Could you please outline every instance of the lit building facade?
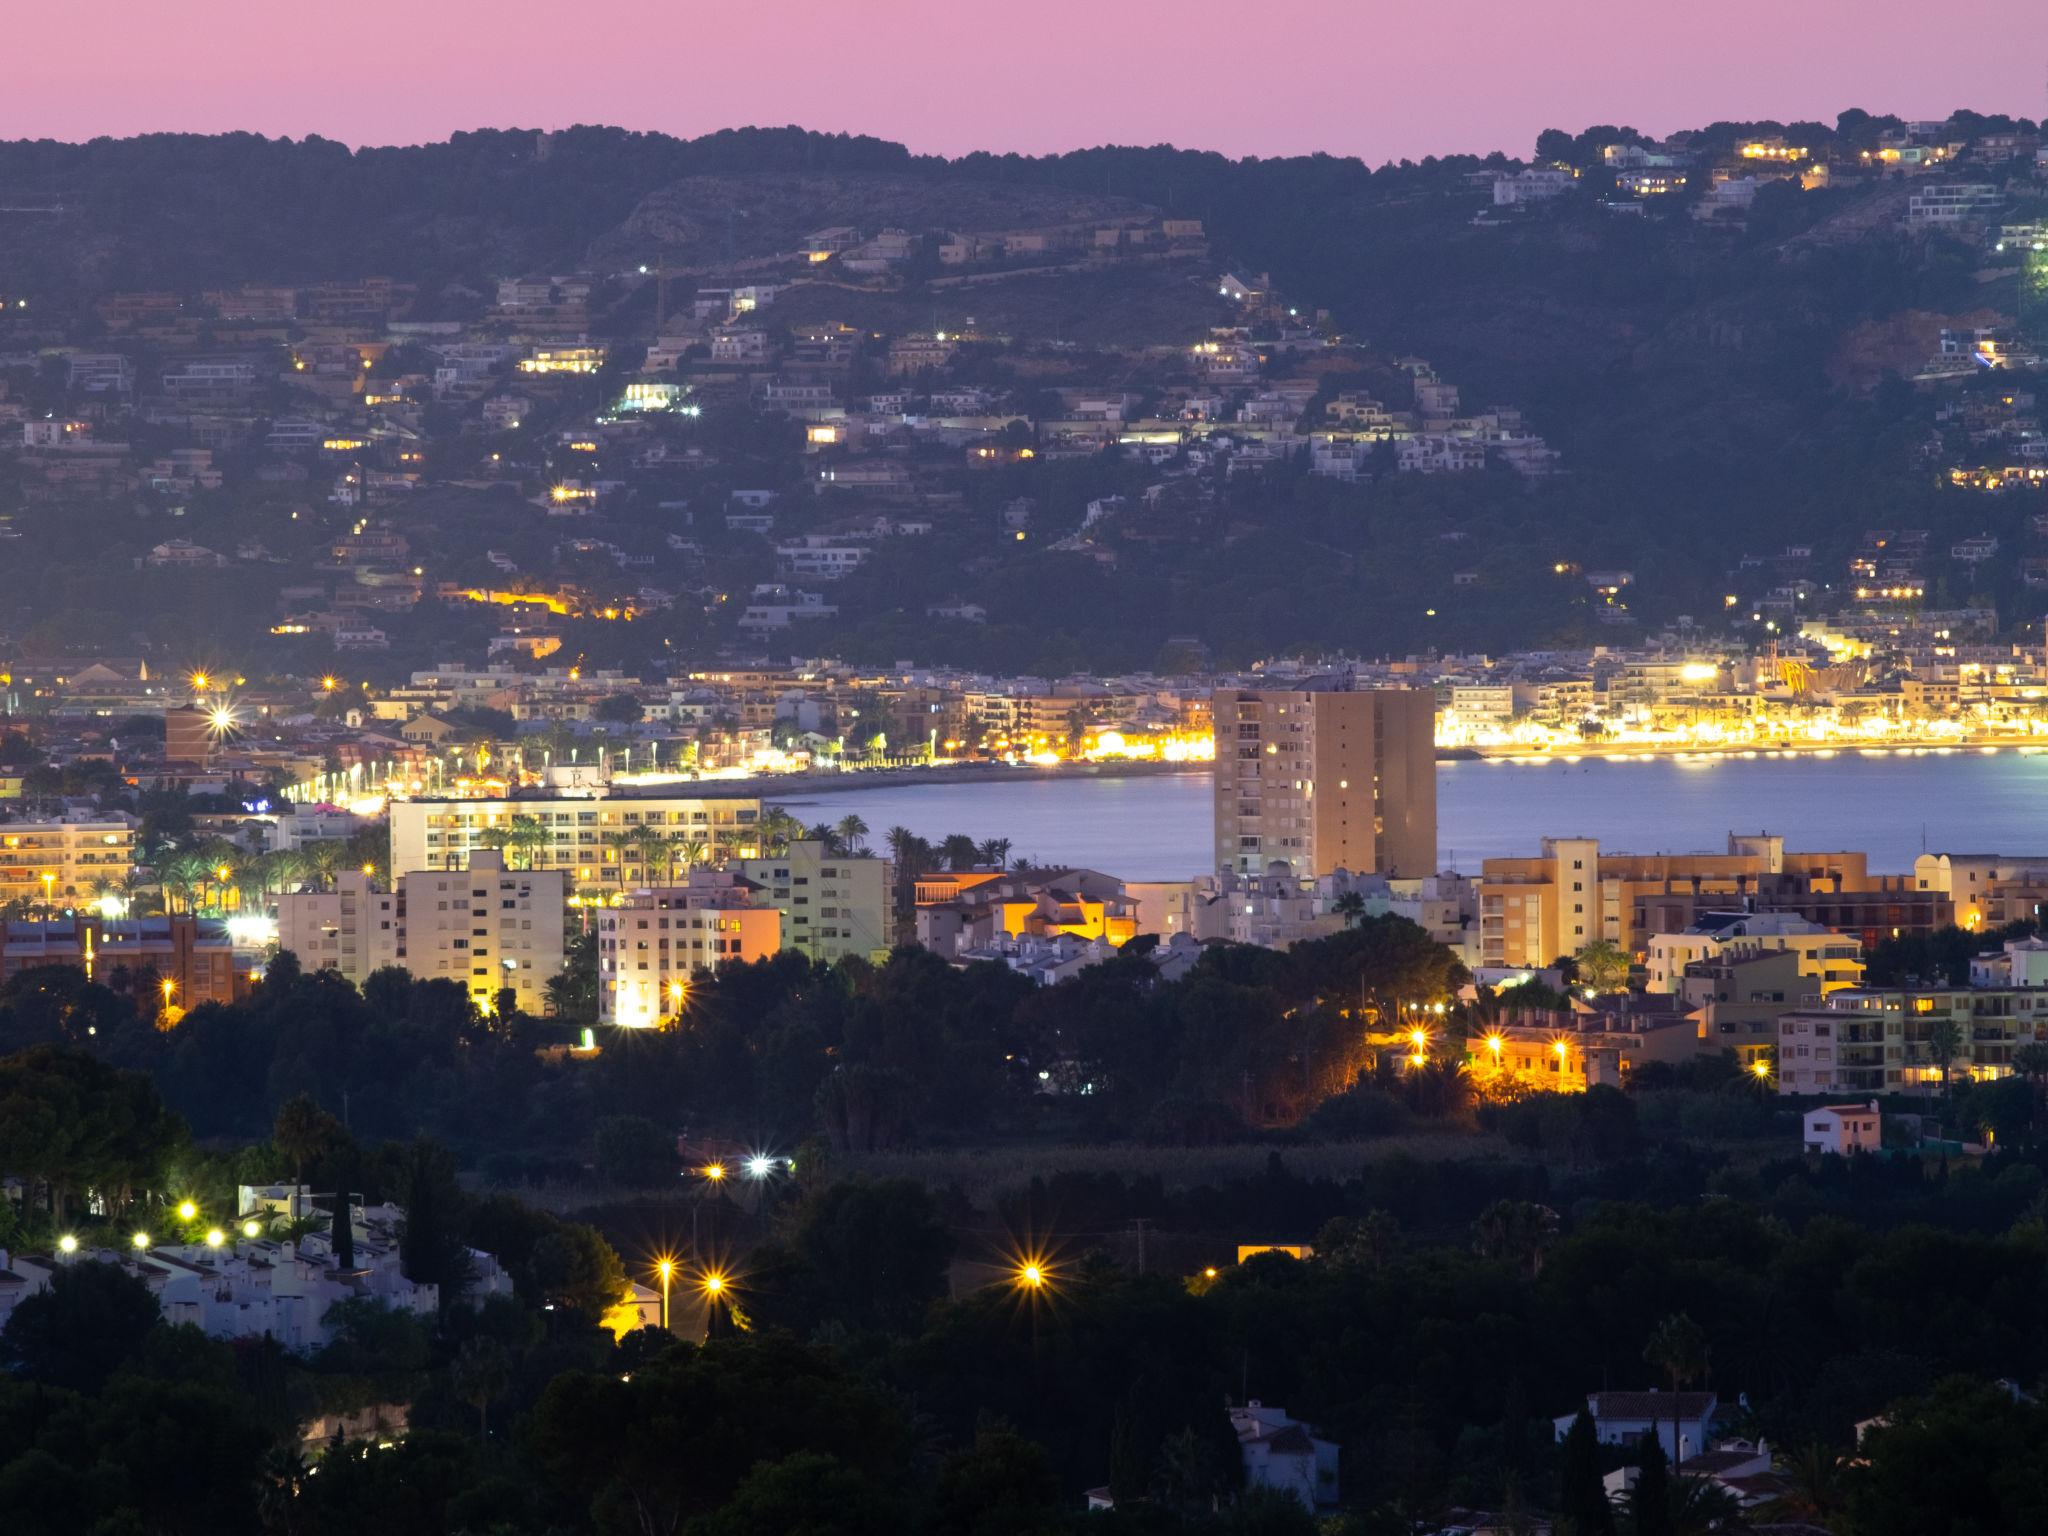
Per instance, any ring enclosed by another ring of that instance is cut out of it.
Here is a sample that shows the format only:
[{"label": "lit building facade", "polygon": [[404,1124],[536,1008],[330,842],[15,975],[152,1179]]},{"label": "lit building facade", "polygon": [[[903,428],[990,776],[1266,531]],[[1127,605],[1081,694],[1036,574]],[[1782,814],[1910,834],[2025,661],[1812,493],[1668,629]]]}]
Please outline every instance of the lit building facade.
[{"label": "lit building facade", "polygon": [[466,869],[413,870],[398,877],[396,892],[379,891],[361,874],[339,876],[334,893],[286,893],[278,898],[279,947],[295,953],[305,969],[333,968],[358,985],[382,966],[400,966],[418,980],[447,979],[461,984],[481,1011],[493,1011],[498,991],[511,987],[521,1010],[535,1015],[546,1011],[545,984],[564,969],[566,878],[559,870],[507,870],[501,853],[482,849],[469,857]]},{"label": "lit building facade", "polygon": [[694,870],[685,885],[630,891],[619,906],[599,908],[593,917],[598,945],[599,1021],[626,1027],[665,1027],[685,1011],[692,979],[728,961],[747,962],[771,957],[782,949],[782,911],[757,903],[758,887],[726,871]]},{"label": "lit building facade", "polygon": [[1932,1095],[1941,1093],[1945,1074],[1937,1051],[1949,1025],[1956,1053],[1946,1066],[1950,1079],[1984,1081],[2012,1075],[2014,1051],[2021,1045],[2048,1038],[2048,989],[1966,987],[1848,988],[1828,995],[1818,1008],[1789,1011],[1779,1018],[1775,1074],[1780,1094],[1899,1092]]},{"label": "lit building facade", "polygon": [[0,902],[17,901],[61,907],[93,899],[96,886],[118,884],[132,873],[134,866],[134,828],[125,818],[67,816],[59,819],[0,823]]},{"label": "lit building facade", "polygon": [[93,915],[71,915],[44,921],[13,921],[0,926],[0,986],[26,970],[52,965],[75,967],[97,982],[107,983],[122,968],[141,986],[146,972],[153,988],[168,984],[167,999],[184,1010],[209,1002],[228,1003],[247,995],[250,977],[237,968],[232,942],[221,924],[184,914],[176,915],[113,920]]},{"label": "lit building facade", "polygon": [[609,796],[604,798],[542,797],[490,800],[426,799],[395,801],[390,805],[391,867],[395,875],[430,869],[462,869],[472,852],[492,850],[496,834],[528,826],[516,818],[530,818],[536,841],[509,848],[510,864],[565,873],[575,888],[653,886],[673,879],[675,874],[724,853],[746,857],[757,851],[760,800],[747,798]]}]

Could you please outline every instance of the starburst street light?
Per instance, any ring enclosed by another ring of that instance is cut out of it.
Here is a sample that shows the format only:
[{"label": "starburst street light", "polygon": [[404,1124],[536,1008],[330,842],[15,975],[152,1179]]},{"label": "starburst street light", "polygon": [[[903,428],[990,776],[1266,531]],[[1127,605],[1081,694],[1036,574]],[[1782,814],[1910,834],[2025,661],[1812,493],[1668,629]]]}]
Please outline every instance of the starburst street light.
[{"label": "starburst street light", "polygon": [[209,734],[217,741],[233,735],[240,728],[241,718],[231,702],[224,699],[208,709],[207,721]]},{"label": "starburst street light", "polygon": [[187,1222],[195,1220],[199,1213],[197,1203],[187,1198],[177,1206],[177,1213],[180,1219]]},{"label": "starburst street light", "polygon": [[713,1162],[704,1166],[701,1172],[704,1179],[711,1183],[716,1184],[721,1182],[725,1179],[727,1171],[723,1162]]}]

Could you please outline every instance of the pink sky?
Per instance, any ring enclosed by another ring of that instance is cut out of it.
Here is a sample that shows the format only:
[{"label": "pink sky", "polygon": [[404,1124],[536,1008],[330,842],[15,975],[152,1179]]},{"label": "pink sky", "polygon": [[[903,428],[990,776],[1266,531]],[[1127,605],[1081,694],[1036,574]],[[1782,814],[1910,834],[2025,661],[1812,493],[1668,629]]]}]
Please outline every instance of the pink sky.
[{"label": "pink sky", "polygon": [[121,0],[118,5],[24,4],[8,17],[0,138],[84,138],[161,130],[319,134],[354,144],[432,141],[462,128],[602,123],[688,135],[752,123],[864,132],[942,154],[978,148],[1040,152],[1100,144],[1169,142],[1241,155],[1330,151],[1372,161],[1457,151],[1526,153],[1538,128],[1611,121],[1658,133],[1719,118],[1823,118],[1849,106],[1936,118],[1959,106],[2039,118],[2048,107],[2048,0],[1548,0],[863,0],[617,0],[589,6],[538,0],[355,0],[335,6],[276,0]]}]

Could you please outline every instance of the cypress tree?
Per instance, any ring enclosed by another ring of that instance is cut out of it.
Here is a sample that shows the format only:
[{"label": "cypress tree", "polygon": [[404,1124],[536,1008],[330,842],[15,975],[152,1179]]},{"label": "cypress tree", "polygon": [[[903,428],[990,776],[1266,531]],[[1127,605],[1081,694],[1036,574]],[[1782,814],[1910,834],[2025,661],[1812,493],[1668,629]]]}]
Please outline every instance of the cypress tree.
[{"label": "cypress tree", "polygon": [[1655,1428],[1640,1441],[1640,1462],[1638,1476],[1630,1501],[1632,1536],[1672,1536],[1672,1520],[1670,1502],[1671,1483],[1668,1459]]},{"label": "cypress tree", "polygon": [[352,1212],[349,1191],[344,1187],[336,1192],[330,1235],[330,1244],[333,1261],[337,1269],[352,1270],[355,1264]]},{"label": "cypress tree", "polygon": [[1603,1485],[1597,1433],[1591,1414],[1583,1410],[1575,1418],[1565,1438],[1560,1455],[1557,1511],[1560,1517],[1570,1521],[1575,1536],[1614,1536],[1613,1510]]}]

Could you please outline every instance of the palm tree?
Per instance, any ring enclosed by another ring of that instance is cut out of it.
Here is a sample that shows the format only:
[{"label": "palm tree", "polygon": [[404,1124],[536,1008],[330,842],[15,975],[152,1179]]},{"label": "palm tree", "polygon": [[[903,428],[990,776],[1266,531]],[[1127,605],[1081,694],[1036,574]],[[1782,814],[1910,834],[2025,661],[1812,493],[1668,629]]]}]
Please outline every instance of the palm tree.
[{"label": "palm tree", "polygon": [[508,828],[510,833],[509,848],[516,856],[514,867],[532,870],[537,853],[552,846],[552,832],[538,817],[528,814],[515,814],[510,820]]},{"label": "palm tree", "polygon": [[704,863],[709,848],[703,839],[688,831],[678,831],[667,839],[667,851],[672,865],[677,858],[681,860],[685,879],[692,867]]},{"label": "palm tree", "polygon": [[487,1412],[490,1403],[505,1393],[511,1383],[512,1367],[510,1357],[499,1342],[486,1336],[478,1336],[466,1341],[457,1355],[452,1368],[452,1384],[457,1395],[478,1408],[480,1440],[488,1437]]},{"label": "palm tree", "polygon": [[1927,1046],[1929,1056],[1941,1073],[1945,1110],[1952,1103],[1952,1066],[1961,1054],[1963,1046],[1962,1028],[1951,1018],[1944,1018],[1933,1025],[1929,1032]]},{"label": "palm tree", "polygon": [[321,889],[331,890],[346,854],[345,844],[339,839],[324,839],[311,843],[304,851],[310,874]]},{"label": "palm tree", "polygon": [[849,853],[859,853],[862,849],[862,844],[869,831],[868,825],[856,814],[849,813],[840,820],[833,829],[844,850]]},{"label": "palm tree", "polygon": [[1362,894],[1356,891],[1346,891],[1336,897],[1332,904],[1332,911],[1343,918],[1347,929],[1355,926],[1365,913],[1365,900]]},{"label": "palm tree", "polygon": [[671,856],[667,835],[657,827],[646,825],[633,830],[631,834],[633,852],[642,865],[644,878],[651,884],[656,866],[667,862]]},{"label": "palm tree", "polygon": [[1759,1513],[1772,1522],[1803,1523],[1828,1529],[1841,1514],[1846,1500],[1842,1462],[1835,1450],[1816,1438],[1779,1452],[1776,1469],[1784,1487]]},{"label": "palm tree", "polygon": [[1586,944],[1574,957],[1577,975],[1582,984],[1604,993],[1619,991],[1627,985],[1630,967],[1627,954],[1609,940],[1599,939]]},{"label": "palm tree", "polygon": [[1684,1448],[1678,1443],[1679,1429],[1676,1396],[1684,1383],[1703,1374],[1708,1366],[1709,1348],[1705,1333],[1685,1312],[1668,1316],[1653,1329],[1644,1352],[1645,1362],[1667,1374],[1673,1398],[1673,1465],[1678,1466],[1684,1461]]},{"label": "palm tree", "polygon": [[1482,1210],[1475,1224],[1476,1250],[1485,1258],[1510,1262],[1533,1279],[1541,1273],[1547,1250],[1558,1233],[1558,1217],[1554,1210],[1532,1202],[1501,1199]]},{"label": "palm tree", "polygon": [[274,1445],[263,1457],[257,1494],[257,1511],[262,1528],[270,1536],[287,1536],[293,1529],[301,1483],[306,1471],[303,1455],[298,1445]]},{"label": "palm tree", "polygon": [[1011,840],[1004,838],[990,838],[980,845],[980,857],[982,862],[999,870],[1007,866],[1012,845]]},{"label": "palm tree", "polygon": [[622,894],[624,887],[624,868],[625,852],[632,842],[633,834],[625,831],[614,830],[601,833],[598,841],[610,856],[608,861],[614,866],[616,884]]},{"label": "palm tree", "polygon": [[295,1220],[298,1215],[298,1190],[304,1186],[307,1165],[318,1158],[332,1146],[341,1128],[340,1123],[308,1094],[302,1093],[281,1103],[274,1122],[272,1141],[280,1154],[293,1162],[294,1186],[289,1216]]},{"label": "palm tree", "polygon": [[979,859],[980,849],[973,839],[962,834],[952,834],[942,840],[939,851],[944,858],[949,870],[957,873],[971,869]]}]

